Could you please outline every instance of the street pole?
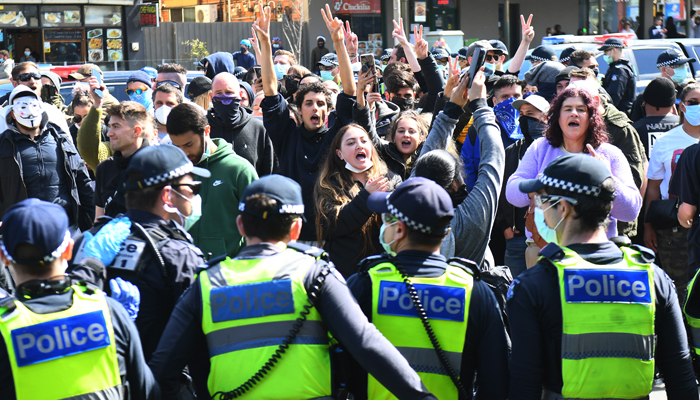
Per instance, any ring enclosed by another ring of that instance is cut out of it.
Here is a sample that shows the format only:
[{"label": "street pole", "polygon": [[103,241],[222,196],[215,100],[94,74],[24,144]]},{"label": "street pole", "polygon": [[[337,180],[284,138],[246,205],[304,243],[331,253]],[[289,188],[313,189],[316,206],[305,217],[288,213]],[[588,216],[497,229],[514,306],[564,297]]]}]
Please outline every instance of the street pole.
[{"label": "street pole", "polygon": [[600,35],[604,34],[603,12],[603,0],[598,0],[598,15],[599,21],[598,26],[598,34]]},{"label": "street pole", "polygon": [[510,0],[505,0],[504,7],[504,25],[503,29],[504,43],[511,54],[512,54],[511,50],[510,31],[510,11],[509,13]]}]

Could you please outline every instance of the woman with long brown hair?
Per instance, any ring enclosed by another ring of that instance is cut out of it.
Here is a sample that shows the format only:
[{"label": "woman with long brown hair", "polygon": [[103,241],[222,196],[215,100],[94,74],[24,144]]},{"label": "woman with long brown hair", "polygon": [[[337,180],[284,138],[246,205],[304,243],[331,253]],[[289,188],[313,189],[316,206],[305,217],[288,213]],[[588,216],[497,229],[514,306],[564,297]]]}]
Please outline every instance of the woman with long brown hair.
[{"label": "woman with long brown hair", "polygon": [[358,262],[368,256],[381,253],[382,249],[379,241],[379,231],[380,223],[377,216],[367,208],[367,199],[374,191],[390,191],[401,182],[401,178],[390,172],[375,148],[367,132],[358,125],[350,124],[340,129],[330,147],[327,156],[322,165],[314,190],[314,197],[317,208],[316,227],[318,242],[329,254],[336,267],[346,279],[356,271]]}]

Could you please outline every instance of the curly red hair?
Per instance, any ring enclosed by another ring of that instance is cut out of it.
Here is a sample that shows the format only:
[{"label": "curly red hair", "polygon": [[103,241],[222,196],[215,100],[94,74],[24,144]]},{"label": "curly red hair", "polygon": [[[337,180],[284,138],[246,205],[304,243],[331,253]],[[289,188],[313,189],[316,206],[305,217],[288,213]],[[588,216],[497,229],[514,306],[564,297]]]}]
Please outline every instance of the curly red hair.
[{"label": "curly red hair", "polygon": [[587,108],[588,114],[588,127],[584,144],[583,152],[588,152],[586,145],[590,144],[595,150],[603,143],[609,142],[609,136],[605,124],[594,99],[588,91],[578,88],[568,88],[561,92],[554,100],[548,114],[548,120],[550,123],[545,135],[551,146],[558,148],[564,144],[563,132],[559,124],[559,120],[563,103],[568,98],[578,97],[582,99]]}]

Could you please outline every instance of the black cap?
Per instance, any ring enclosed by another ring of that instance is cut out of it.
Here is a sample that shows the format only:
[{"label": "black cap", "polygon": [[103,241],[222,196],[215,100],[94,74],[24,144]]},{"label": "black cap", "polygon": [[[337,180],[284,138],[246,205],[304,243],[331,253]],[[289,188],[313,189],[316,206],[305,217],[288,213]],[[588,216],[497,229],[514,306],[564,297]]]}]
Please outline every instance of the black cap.
[{"label": "black cap", "polygon": [[575,45],[566,48],[560,53],[559,60],[560,63],[568,62],[570,61],[570,57],[572,53],[580,49],[580,47]]},{"label": "black cap", "polygon": [[137,190],[158,185],[170,180],[179,178],[190,173],[206,178],[211,176],[210,172],[204,168],[195,167],[182,150],[172,145],[148,146],[137,151],[132,157],[126,171],[127,177],[134,172],[138,172],[142,174],[141,180],[129,183],[125,183],[126,190]]},{"label": "black cap", "polygon": [[450,224],[445,221],[445,217],[453,218],[454,210],[452,201],[448,193],[434,181],[421,177],[414,177],[403,182],[392,192],[376,192],[370,195],[367,204],[370,210],[379,213],[389,213],[403,222],[410,228],[428,235],[443,236],[449,232]]},{"label": "black cap", "polygon": [[526,56],[525,60],[544,61],[556,61],[556,54],[552,47],[545,45],[540,45],[534,49],[530,55]]},{"label": "black cap", "polygon": [[240,66],[236,66],[233,71],[233,75],[239,80],[245,79],[246,73],[247,75],[247,69],[244,68]]},{"label": "black cap", "polygon": [[622,39],[618,38],[608,38],[604,43],[598,50],[601,51],[605,51],[612,48],[617,48],[621,49],[626,47]]},{"label": "black cap", "polygon": [[475,52],[477,47],[481,47],[484,51],[494,50],[489,41],[487,40],[480,40],[470,44],[467,49],[466,57],[467,59],[473,56],[474,52]]},{"label": "black cap", "polygon": [[193,79],[190,83],[187,88],[187,94],[190,99],[201,95],[211,90],[212,86],[212,80],[205,76],[200,76]]},{"label": "black cap", "polygon": [[571,65],[565,68],[559,72],[555,79],[555,85],[559,82],[563,80],[570,80],[570,76],[569,75],[572,71],[580,69],[579,68],[579,67]]},{"label": "black cap", "polygon": [[506,46],[502,41],[498,40],[491,40],[490,43],[492,47],[496,50],[500,50],[503,54],[508,55],[508,50]]},{"label": "black cap", "polygon": [[[29,265],[39,263],[46,263],[51,262],[60,257],[69,244],[71,236],[68,230],[68,217],[65,210],[61,206],[34,198],[29,198],[14,204],[5,212],[0,230],[2,234],[2,250],[10,262]],[[41,252],[42,257],[35,259],[19,259],[16,255],[16,246],[23,243],[30,244],[37,247]]]},{"label": "black cap", "polygon": [[[250,183],[245,189],[238,207],[239,211],[254,215],[264,219],[276,215],[288,214],[295,215],[304,215],[304,205],[302,196],[301,187],[296,181],[282,175],[272,174],[263,177]],[[257,194],[261,194],[276,200],[278,204],[277,209],[268,212],[261,213],[256,210],[252,210],[246,207],[245,201],[250,197]]]},{"label": "black cap", "polygon": [[604,200],[613,201],[616,197],[615,193],[603,189],[602,185],[605,180],[612,177],[610,170],[603,162],[589,155],[581,154],[567,154],[556,159],[549,163],[542,173],[536,178],[520,182],[519,188],[522,193],[532,193],[548,187],[569,191],[573,194],[579,194],[599,198]]},{"label": "black cap", "polygon": [[450,57],[450,53],[446,50],[443,48],[439,47],[432,49],[431,53],[435,59],[449,58]]},{"label": "black cap", "polygon": [[467,53],[468,55],[468,47],[463,47],[459,49],[457,53],[459,58],[467,59],[468,58]]},{"label": "black cap", "polygon": [[380,61],[384,61],[389,59],[390,58],[393,51],[393,49],[384,49],[381,56],[379,58]]},{"label": "black cap", "polygon": [[659,68],[664,67],[669,67],[678,66],[690,62],[697,61],[692,58],[687,58],[679,49],[675,48],[670,48],[660,53],[657,58],[657,62],[656,66]]},{"label": "black cap", "polygon": [[670,107],[674,105],[676,100],[676,89],[674,84],[670,79],[663,77],[657,77],[648,84],[643,93],[643,99],[645,103],[655,107]]}]

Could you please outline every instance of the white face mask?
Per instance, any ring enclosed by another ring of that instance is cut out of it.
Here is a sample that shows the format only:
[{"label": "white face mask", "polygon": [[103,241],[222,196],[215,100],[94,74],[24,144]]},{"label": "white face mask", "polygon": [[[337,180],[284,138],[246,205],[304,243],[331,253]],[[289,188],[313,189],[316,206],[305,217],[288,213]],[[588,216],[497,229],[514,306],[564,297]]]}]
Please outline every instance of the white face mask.
[{"label": "white face mask", "polygon": [[192,211],[190,215],[186,216],[180,212],[178,208],[164,204],[163,207],[165,211],[169,213],[173,213],[178,215],[180,219],[180,223],[185,230],[187,231],[201,218],[202,214],[202,200],[200,195],[196,195],[191,200],[179,192],[171,188],[171,192],[175,193],[190,203],[192,207]]},{"label": "white face mask", "polygon": [[365,168],[363,169],[359,169],[353,166],[349,163],[346,160],[345,168],[350,171],[354,173],[360,173],[366,171],[372,167],[373,166],[373,162],[371,161],[369,161],[369,165]]},{"label": "white face mask", "polygon": [[38,99],[32,96],[26,96],[14,100],[12,107],[13,114],[17,122],[23,126],[31,128],[35,128],[39,126],[41,122],[44,110],[43,109],[42,102]]},{"label": "white face mask", "polygon": [[167,124],[167,118],[172,109],[172,108],[166,105],[162,105],[162,106],[155,110],[154,115],[158,123],[164,126],[168,125]]}]

